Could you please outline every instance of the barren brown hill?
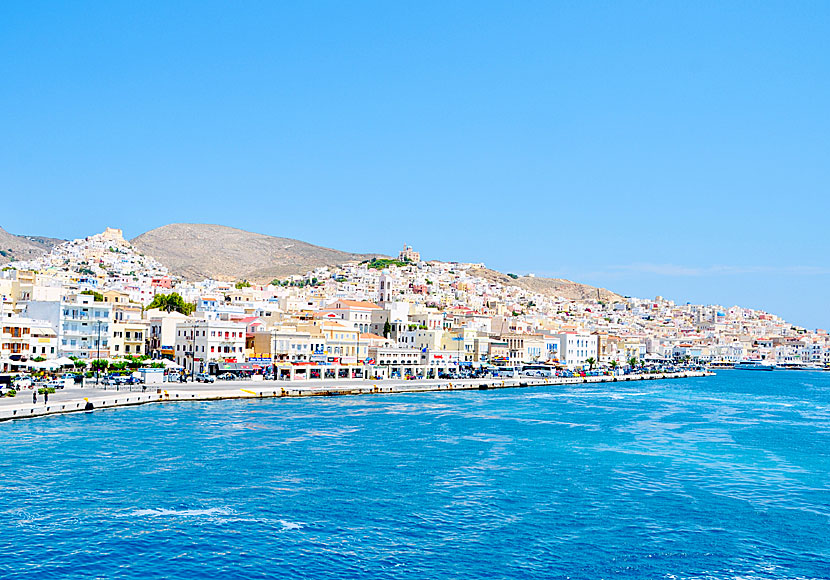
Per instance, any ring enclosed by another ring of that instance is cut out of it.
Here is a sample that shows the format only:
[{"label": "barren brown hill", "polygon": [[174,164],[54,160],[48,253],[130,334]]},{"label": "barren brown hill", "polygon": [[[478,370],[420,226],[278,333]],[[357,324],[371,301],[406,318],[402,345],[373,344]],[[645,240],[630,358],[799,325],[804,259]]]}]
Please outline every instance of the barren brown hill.
[{"label": "barren brown hill", "polygon": [[297,240],[260,234],[220,225],[179,223],[163,226],[145,233],[131,240],[131,244],[139,251],[158,260],[170,269],[171,273],[193,280],[208,278],[230,281],[239,280],[262,283],[290,275],[302,275],[317,267],[369,259],[377,254],[355,254],[318,246]]},{"label": "barren brown hill", "polygon": [[515,279],[499,272],[486,268],[477,268],[469,271],[470,275],[475,275],[485,279],[507,285],[517,286],[533,292],[550,296],[556,296],[573,300],[586,300],[597,299],[608,302],[623,301],[623,297],[606,289],[579,283],[564,279],[522,276]]},{"label": "barren brown hill", "polygon": [[10,262],[18,260],[26,260],[31,259],[50,251],[54,246],[64,241],[50,238],[31,236],[25,236],[12,234],[0,227],[0,264],[4,264]]}]

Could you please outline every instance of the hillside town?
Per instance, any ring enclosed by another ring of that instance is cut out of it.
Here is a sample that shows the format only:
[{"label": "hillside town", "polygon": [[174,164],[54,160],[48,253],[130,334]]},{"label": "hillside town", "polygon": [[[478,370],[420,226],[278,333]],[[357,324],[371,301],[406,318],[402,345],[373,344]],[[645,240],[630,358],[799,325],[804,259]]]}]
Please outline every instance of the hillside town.
[{"label": "hillside town", "polygon": [[574,300],[491,281],[480,275],[484,264],[426,261],[410,246],[404,246],[396,258],[370,260],[318,268],[305,274],[258,285],[247,281],[187,280],[173,275],[152,257],[139,254],[117,229],[108,228],[103,233],[64,243],[38,258],[10,263],[0,273],[0,371],[11,372],[50,367],[49,361],[144,359],[162,361],[186,375],[231,373],[268,374],[279,379],[383,377],[433,378],[484,369],[537,365],[573,371],[681,363],[722,367],[753,360],[784,368],[824,368],[830,366],[830,340],[825,332],[797,327],[772,314],[738,306],[679,304],[663,298],[645,299],[627,297]]}]

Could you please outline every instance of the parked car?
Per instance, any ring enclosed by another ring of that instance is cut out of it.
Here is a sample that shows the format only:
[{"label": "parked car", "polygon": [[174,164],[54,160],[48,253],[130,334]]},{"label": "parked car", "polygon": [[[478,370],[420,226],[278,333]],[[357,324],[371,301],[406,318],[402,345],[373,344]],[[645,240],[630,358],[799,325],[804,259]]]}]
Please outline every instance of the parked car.
[{"label": "parked car", "polygon": [[33,385],[33,381],[27,377],[23,377],[15,381],[14,385],[15,389],[27,388],[31,388]]},{"label": "parked car", "polygon": [[195,378],[196,382],[213,383],[216,381],[215,377],[207,373],[198,373]]},{"label": "parked car", "polygon": [[221,374],[216,377],[220,380],[234,380],[237,378],[235,374],[228,372]]},{"label": "parked car", "polygon": [[52,380],[47,383],[46,387],[49,388],[59,389],[63,389],[65,385],[63,380]]}]

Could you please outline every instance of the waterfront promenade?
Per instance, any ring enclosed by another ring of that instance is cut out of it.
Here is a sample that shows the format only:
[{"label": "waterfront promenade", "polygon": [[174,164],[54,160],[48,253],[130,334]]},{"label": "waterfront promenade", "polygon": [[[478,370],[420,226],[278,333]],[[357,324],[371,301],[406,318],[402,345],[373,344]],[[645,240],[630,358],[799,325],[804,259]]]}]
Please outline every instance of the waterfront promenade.
[{"label": "waterfront promenade", "polygon": [[129,390],[126,386],[118,390],[92,387],[74,387],[61,390],[49,396],[48,404],[40,394],[36,403],[32,403],[32,391],[21,390],[16,397],[0,399],[0,421],[87,411],[151,403],[257,398],[363,395],[416,392],[481,390],[589,383],[606,383],[708,376],[712,373],[696,371],[683,371],[674,373],[657,373],[637,375],[564,378],[537,378],[525,377],[509,379],[415,380],[362,380],[346,381],[342,380],[270,381],[234,381],[211,383],[168,383],[147,386],[146,390],[136,386]]}]

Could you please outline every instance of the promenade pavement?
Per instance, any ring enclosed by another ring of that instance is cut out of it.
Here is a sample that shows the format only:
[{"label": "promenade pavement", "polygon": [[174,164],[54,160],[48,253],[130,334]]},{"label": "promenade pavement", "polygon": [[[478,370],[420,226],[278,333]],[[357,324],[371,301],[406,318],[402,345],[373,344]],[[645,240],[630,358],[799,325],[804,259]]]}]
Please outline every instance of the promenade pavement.
[{"label": "promenade pavement", "polygon": [[712,373],[684,371],[677,373],[667,373],[618,377],[604,376],[580,378],[554,378],[548,379],[524,377],[512,379],[490,378],[450,380],[443,379],[411,380],[390,379],[382,380],[362,380],[314,379],[298,381],[218,381],[214,383],[164,383],[156,385],[147,385],[145,390],[139,385],[104,388],[100,386],[68,387],[50,395],[47,403],[42,395],[38,395],[36,404],[32,402],[32,390],[23,389],[14,398],[0,397],[0,421],[19,418],[29,418],[62,413],[84,411],[90,402],[95,409],[159,402],[209,400],[245,398],[325,396],[460,390],[471,390],[539,386],[549,384],[601,383],[606,382],[705,376]]}]

